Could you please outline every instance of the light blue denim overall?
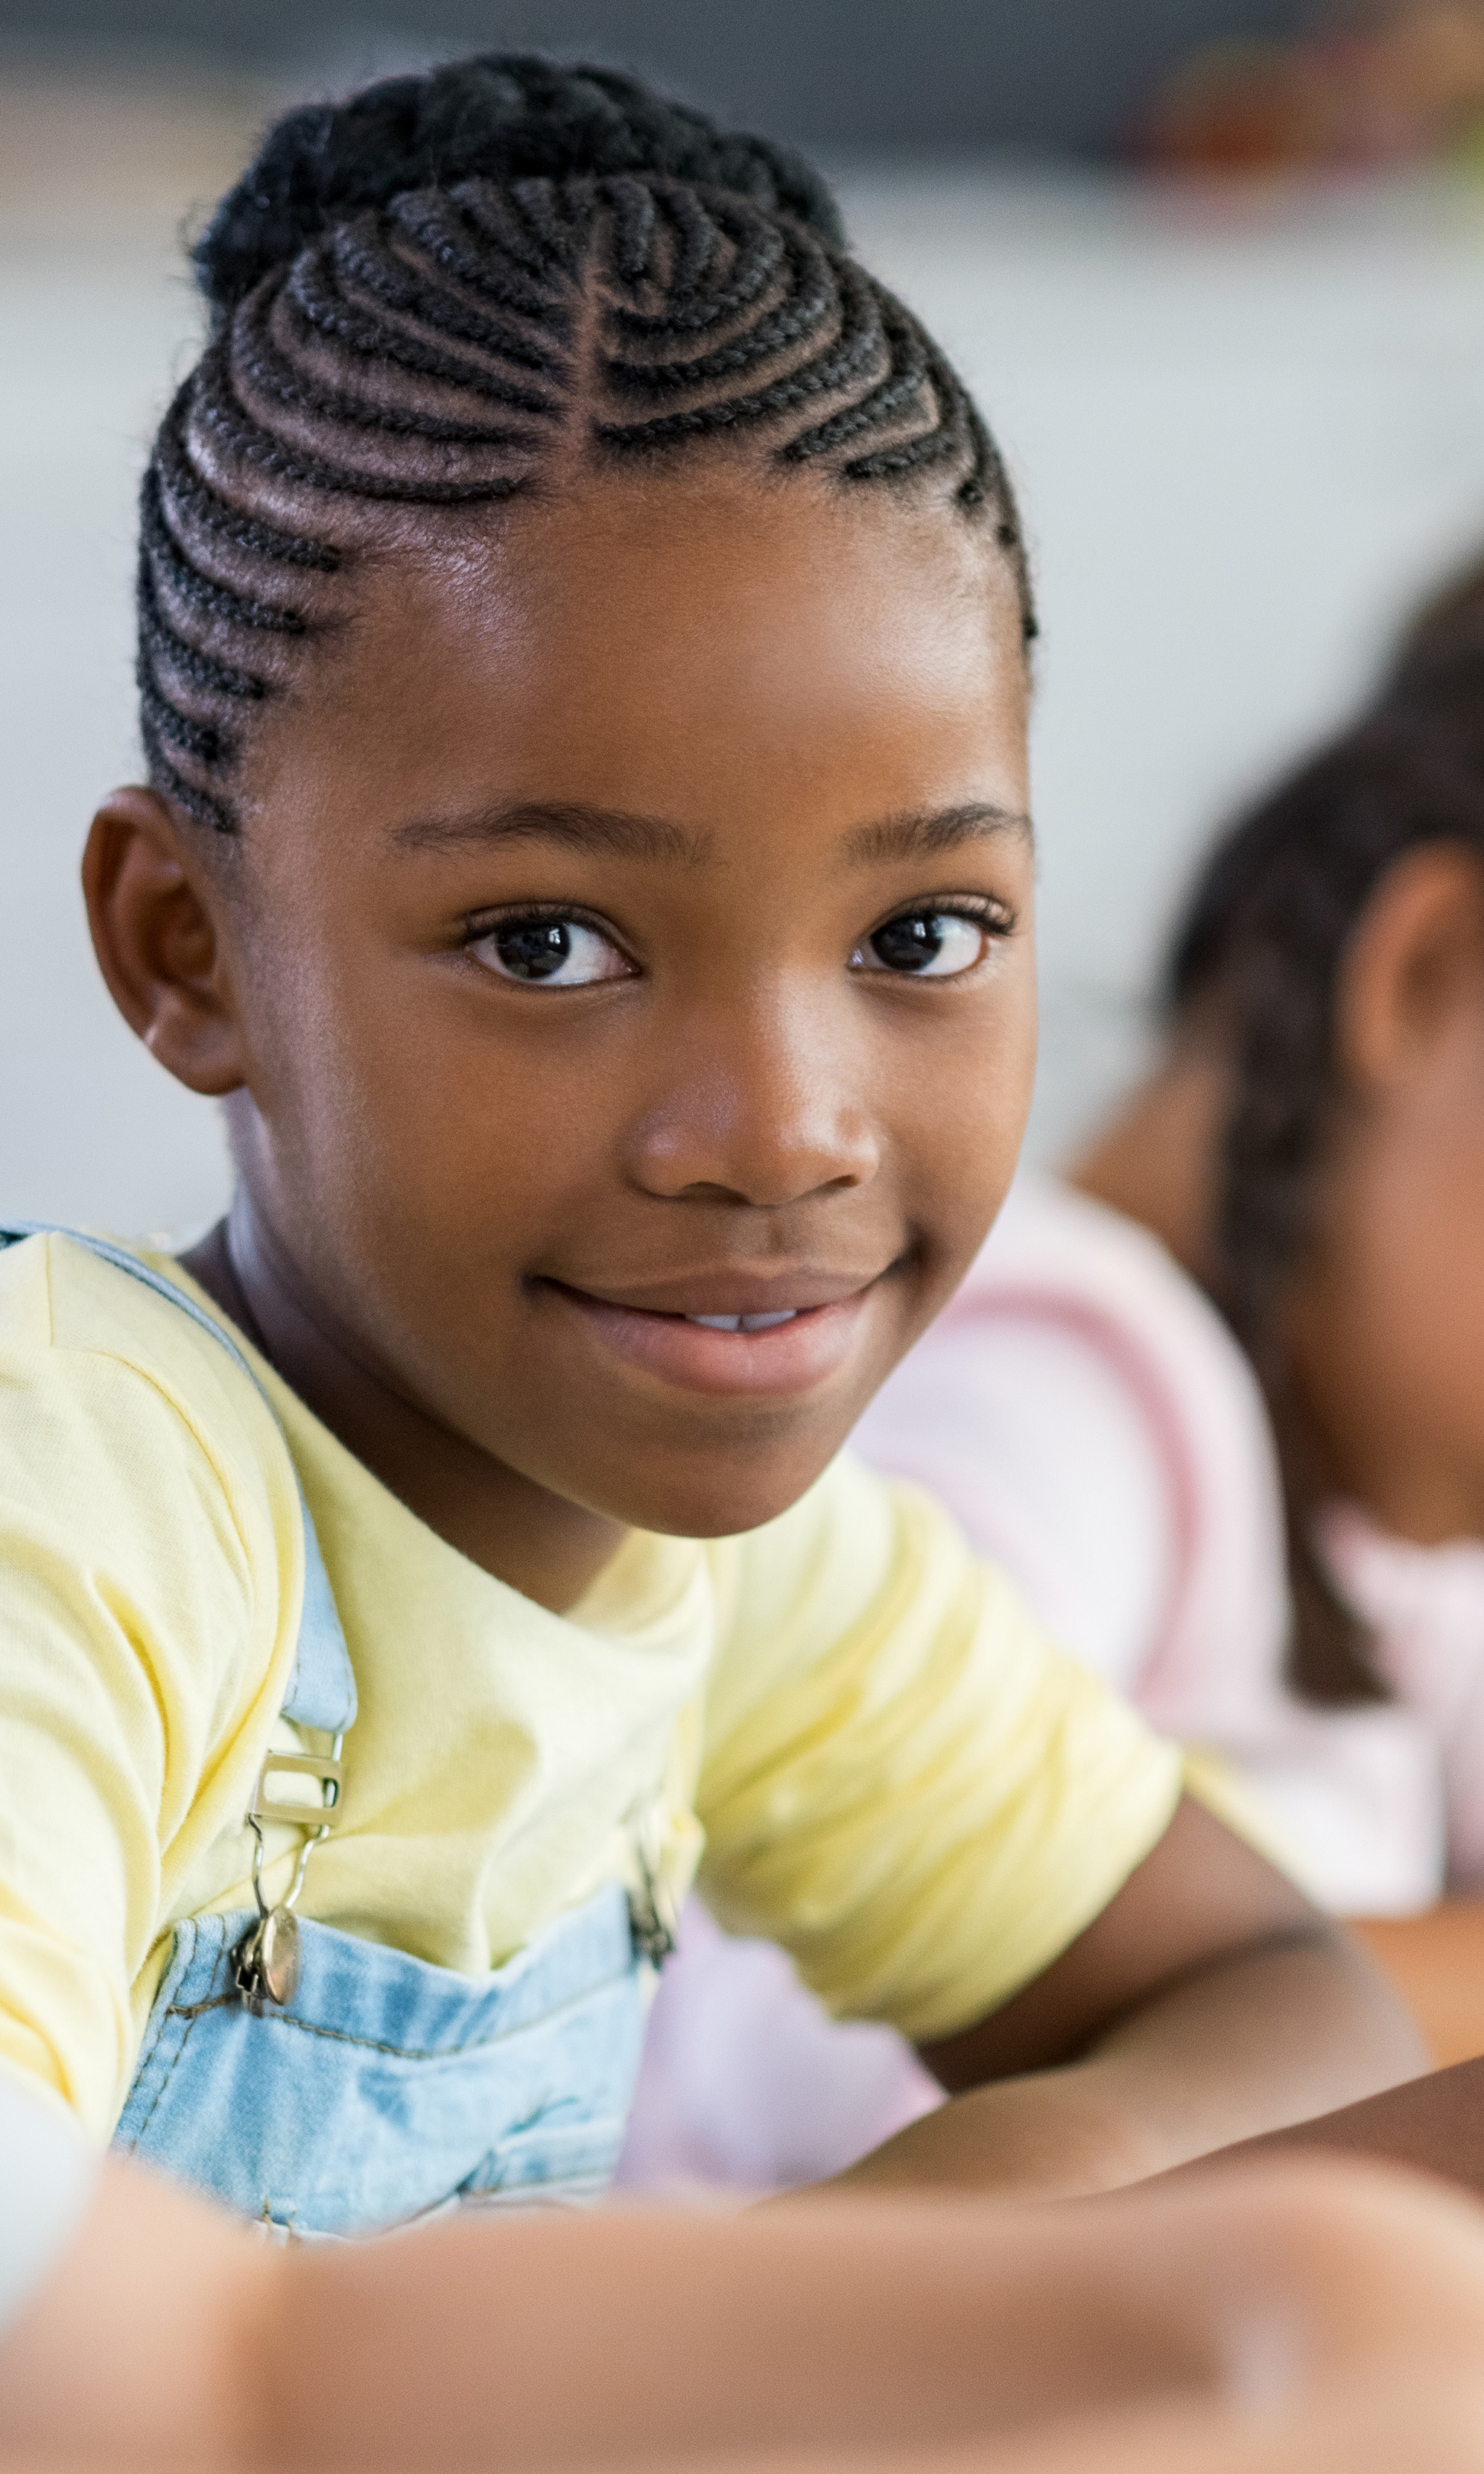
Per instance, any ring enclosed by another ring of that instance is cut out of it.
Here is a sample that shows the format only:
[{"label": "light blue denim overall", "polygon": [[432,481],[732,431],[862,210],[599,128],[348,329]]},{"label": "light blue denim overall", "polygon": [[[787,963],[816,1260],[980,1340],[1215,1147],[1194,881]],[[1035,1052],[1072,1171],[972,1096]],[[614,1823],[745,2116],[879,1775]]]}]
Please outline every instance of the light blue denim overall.
[{"label": "light blue denim overall", "polygon": [[[556,1921],[525,1950],[485,1977],[470,1977],[311,1921],[287,1925],[298,1951],[297,1980],[281,2001],[271,1999],[253,1956],[268,1910],[199,1914],[178,1926],[113,2146],[146,2157],[263,2224],[301,2237],[347,2236],[397,2225],[450,2206],[572,2202],[598,2196],[611,2176],[627,2126],[647,2013],[648,1970],[669,1948],[670,1924],[640,1855],[644,1893],[633,1903],[617,1883]],[[301,1487],[305,1578],[300,1631],[282,1716],[335,1739],[333,1758],[266,1755],[249,1822],[292,1820],[306,1832],[292,1901],[313,1846],[331,1825],[342,1774],[340,1743],[356,1717],[356,1689],[345,1637]],[[251,1376],[251,1369],[227,1333],[180,1290],[124,1250],[81,1231],[57,1229],[189,1314]],[[268,1779],[296,1769],[322,1782],[323,1807],[274,1802]],[[27,1223],[0,1230],[0,1248],[44,1229]]]}]

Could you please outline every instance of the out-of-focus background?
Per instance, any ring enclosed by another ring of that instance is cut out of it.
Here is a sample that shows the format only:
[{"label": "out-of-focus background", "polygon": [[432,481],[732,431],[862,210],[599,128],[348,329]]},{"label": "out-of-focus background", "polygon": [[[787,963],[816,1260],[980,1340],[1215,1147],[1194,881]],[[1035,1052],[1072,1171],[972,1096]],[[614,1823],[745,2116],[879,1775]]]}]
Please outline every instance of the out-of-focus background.
[{"label": "out-of-focus background", "polygon": [[213,1111],[174,1087],[122,1030],[95,977],[76,885],[77,859],[95,794],[136,770],[129,632],[133,496],[149,435],[199,330],[180,239],[236,172],[261,124],[286,103],[471,49],[521,43],[641,68],[695,102],[813,147],[836,174],[862,254],[925,315],[974,384],[1018,481],[1034,546],[1043,623],[1036,734],[1045,1024],[1033,1148],[1054,1156],[1119,1088],[1146,1047],[1153,958],[1194,855],[1222,815],[1357,696],[1409,602],[1484,540],[1484,4],[1328,7],[1297,0],[33,0],[0,4],[0,1214],[80,1219],[128,1231],[199,1225],[225,1198],[227,1166]]}]

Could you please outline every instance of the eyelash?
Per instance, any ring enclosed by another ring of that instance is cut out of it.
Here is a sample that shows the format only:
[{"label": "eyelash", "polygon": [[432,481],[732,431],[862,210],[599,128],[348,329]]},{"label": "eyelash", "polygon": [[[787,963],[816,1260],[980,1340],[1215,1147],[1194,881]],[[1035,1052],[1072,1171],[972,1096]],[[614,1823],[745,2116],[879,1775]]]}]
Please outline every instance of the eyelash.
[{"label": "eyelash", "polygon": [[1014,933],[1017,915],[992,896],[928,896],[895,906],[867,931],[859,941],[864,944],[897,919],[927,915],[969,919],[992,936],[1002,937]]},{"label": "eyelash", "polygon": [[[461,944],[466,950],[493,935],[499,929],[562,921],[582,926],[602,936],[632,961],[627,950],[609,923],[580,904],[547,900],[486,914],[472,914],[464,921]],[[1018,921],[1016,913],[990,896],[927,897],[896,906],[862,934],[856,951],[897,919],[929,915],[964,918],[978,926],[989,936],[998,939],[1012,935]]]},{"label": "eyelash", "polygon": [[557,922],[569,922],[590,929],[623,951],[627,951],[609,921],[577,902],[537,901],[507,908],[492,913],[470,914],[463,923],[461,943],[466,947],[478,943],[503,928]]}]

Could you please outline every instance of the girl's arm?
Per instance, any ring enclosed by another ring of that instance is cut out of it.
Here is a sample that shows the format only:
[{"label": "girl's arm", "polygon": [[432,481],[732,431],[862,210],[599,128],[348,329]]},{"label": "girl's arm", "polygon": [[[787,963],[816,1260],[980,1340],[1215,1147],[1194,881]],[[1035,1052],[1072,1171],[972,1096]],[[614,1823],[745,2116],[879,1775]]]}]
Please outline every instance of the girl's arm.
[{"label": "girl's arm", "polygon": [[[806,2451],[918,2460],[1071,2418],[1243,2396],[1277,2411],[1356,2372],[1445,2380],[1475,2361],[1484,2327],[1484,2239],[1472,2206],[1388,2175],[1313,2166],[1118,2198],[1092,2212],[858,2201],[727,2218],[611,2214],[463,2219],[383,2243],[273,2249],[204,2205],[126,2163],[108,2162],[84,2231],[0,2341],[0,2454],[122,2466],[382,2468],[596,2466]],[[1087,2419],[1077,2448],[978,2458],[990,2467],[1091,2470]],[[1188,2456],[1130,2458],[1110,2440],[1106,2468],[1191,2463]]]},{"label": "girl's arm", "polygon": [[1364,1953],[1251,1848],[1187,1797],[1160,1843],[1101,1915],[1050,1969],[1000,2010],[965,2033],[922,2050],[926,2063],[960,2100],[923,2118],[854,2167],[830,2188],[945,2186],[1065,2196],[1134,2181],[1231,2143],[1235,2123],[1253,2133],[1333,2108],[1332,2089],[1359,2098],[1426,2070],[1426,2053],[1406,2013]]},{"label": "girl's arm", "polygon": [[[1345,2468],[1345,2474],[1475,2474],[1484,2458],[1484,2377],[1462,2362],[1444,2376],[1388,2375],[1348,2377],[1288,2403],[1263,2397],[1171,2404],[1074,2419],[1049,2431],[993,2445],[922,2450],[869,2460],[874,2474],[1316,2474],[1316,2468]],[[727,2474],[866,2474],[860,2455],[810,2452],[730,2462]]]},{"label": "girl's arm", "polygon": [[1420,1914],[1352,1920],[1351,1928],[1384,1970],[1416,2016],[1434,2062],[1443,2067],[1484,2053],[1484,1898],[1448,1899]]},{"label": "girl's arm", "polygon": [[1370,1961],[1282,1876],[1182,1787],[1183,1760],[1120,1700],[1047,1640],[1003,1575],[974,1560],[951,1522],[925,1497],[877,1482],[847,1456],[779,1522],[713,1550],[719,1644],[696,1807],[708,1837],[701,1891],[725,1928],[778,1939],[837,2015],[886,2018],[907,2030],[946,2089],[974,2093],[915,2124],[852,2171],[862,2184],[884,2180],[1068,2195],[1130,2181],[1238,2139],[1349,2102],[1425,2069],[1427,2057],[1403,2008]]},{"label": "girl's arm", "polygon": [[1398,2164],[1451,2181],[1484,2196],[1484,2056],[1418,2078],[1365,2100],[1234,2145],[1187,2168],[1191,2173],[1289,2154],[1322,2151]]}]

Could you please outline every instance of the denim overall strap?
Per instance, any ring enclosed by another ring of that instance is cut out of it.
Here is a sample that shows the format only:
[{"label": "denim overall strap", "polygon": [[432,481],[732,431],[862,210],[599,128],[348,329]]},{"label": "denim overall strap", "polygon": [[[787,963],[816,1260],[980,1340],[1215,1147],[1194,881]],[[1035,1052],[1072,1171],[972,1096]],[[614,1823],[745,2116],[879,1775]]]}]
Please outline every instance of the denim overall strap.
[{"label": "denim overall strap", "polygon": [[[356,1714],[356,1685],[344,1634],[313,1520],[296,1470],[303,1538],[303,1601],[298,1643],[281,1714],[294,1724],[337,1734],[350,1728]],[[22,1222],[0,1227],[0,1249],[35,1235],[62,1235],[172,1303],[220,1345],[274,1409],[253,1369],[230,1334],[184,1291],[119,1246],[84,1231],[55,1224]]]}]

